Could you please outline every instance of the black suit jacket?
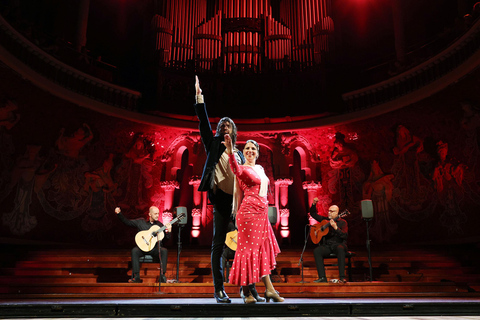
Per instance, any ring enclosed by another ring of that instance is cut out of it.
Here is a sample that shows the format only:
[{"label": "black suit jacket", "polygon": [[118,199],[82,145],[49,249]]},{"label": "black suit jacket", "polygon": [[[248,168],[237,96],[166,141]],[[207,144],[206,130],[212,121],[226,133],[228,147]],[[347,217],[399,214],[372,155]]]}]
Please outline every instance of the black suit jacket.
[{"label": "black suit jacket", "polygon": [[[208,195],[211,202],[214,203],[214,197],[213,193],[215,174],[215,168],[221,156],[226,148],[221,142],[225,140],[223,136],[215,135],[214,137],[212,130],[204,102],[199,104],[195,104],[195,111],[199,120],[199,128],[202,141],[206,152],[207,158],[204,167],[200,184],[197,191],[208,191]],[[243,164],[244,160],[243,155],[239,151],[239,155]]]}]

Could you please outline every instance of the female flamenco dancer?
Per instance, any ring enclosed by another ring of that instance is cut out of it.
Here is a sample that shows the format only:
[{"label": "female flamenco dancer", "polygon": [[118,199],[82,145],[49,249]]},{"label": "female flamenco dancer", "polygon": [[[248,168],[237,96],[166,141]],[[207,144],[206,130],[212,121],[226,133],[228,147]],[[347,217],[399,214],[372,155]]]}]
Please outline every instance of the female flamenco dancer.
[{"label": "female flamenco dancer", "polygon": [[[262,167],[255,164],[259,154],[259,144],[253,140],[247,140],[243,151],[246,161],[244,165],[238,165],[232,152],[233,146],[231,137],[226,133],[224,140],[231,168],[237,178],[234,199],[234,213],[236,204],[241,203],[235,217],[238,230],[237,249],[229,278],[230,283],[240,285],[240,294],[246,304],[266,301],[283,302],[284,300],[274,288],[269,275],[276,265],[275,257],[281,252],[268,219],[268,208],[267,191],[269,181]],[[255,285],[261,278],[265,286],[265,299],[261,298],[256,290]],[[240,197],[243,192],[243,197],[240,203]]]}]

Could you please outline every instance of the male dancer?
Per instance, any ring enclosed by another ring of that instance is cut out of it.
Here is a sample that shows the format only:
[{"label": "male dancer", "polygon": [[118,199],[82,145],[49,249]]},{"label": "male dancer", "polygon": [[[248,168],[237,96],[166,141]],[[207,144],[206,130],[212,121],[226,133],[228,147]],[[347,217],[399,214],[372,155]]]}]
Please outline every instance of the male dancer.
[{"label": "male dancer", "polygon": [[[214,297],[218,303],[230,303],[231,301],[224,290],[223,266],[221,262],[224,244],[229,223],[231,219],[234,181],[235,177],[230,167],[228,160],[228,155],[224,152],[226,148],[222,143],[225,134],[229,134],[233,141],[234,146],[237,135],[237,130],[233,121],[227,117],[222,118],[219,122],[217,126],[216,134],[214,135],[210,124],[198,78],[196,77],[195,89],[196,93],[196,98],[195,111],[199,120],[199,128],[201,137],[206,151],[207,157],[204,167],[200,185],[198,191],[207,191],[209,199],[214,207],[213,230],[213,235],[211,253],[211,264],[214,287]],[[245,160],[242,153],[235,149],[235,155],[238,163],[243,164]]]}]

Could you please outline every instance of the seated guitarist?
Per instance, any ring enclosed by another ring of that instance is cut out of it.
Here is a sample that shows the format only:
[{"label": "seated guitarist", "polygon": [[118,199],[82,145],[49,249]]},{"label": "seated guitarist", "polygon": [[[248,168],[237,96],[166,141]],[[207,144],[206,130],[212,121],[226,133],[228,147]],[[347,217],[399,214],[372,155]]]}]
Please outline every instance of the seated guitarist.
[{"label": "seated guitarist", "polygon": [[339,273],[339,278],[338,282],[342,283],[346,283],[345,270],[345,254],[347,251],[348,224],[345,220],[339,217],[339,207],[335,205],[331,206],[328,211],[328,217],[320,216],[317,212],[316,205],[318,201],[318,198],[314,198],[313,203],[310,209],[310,216],[319,222],[326,220],[329,220],[329,232],[324,236],[324,241],[320,241],[319,246],[315,248],[313,252],[316,264],[319,279],[313,281],[317,283],[327,282],[324,264],[324,257],[327,257],[331,253],[337,254]]},{"label": "seated guitarist", "polygon": [[[132,270],[132,278],[127,281],[131,283],[141,283],[140,274],[140,258],[146,255],[150,255],[161,261],[161,265],[162,273],[160,281],[162,282],[166,282],[166,278],[165,274],[166,270],[168,250],[164,247],[160,247],[161,255],[161,259],[159,259],[159,240],[151,251],[147,252],[142,251],[138,246],[134,247],[131,252]],[[128,226],[135,227],[140,231],[149,230],[154,225],[161,227],[165,226],[161,222],[158,221],[159,215],[159,209],[155,206],[150,206],[148,214],[148,220],[142,218],[131,220],[126,218],[121,212],[120,206],[116,208],[115,211],[122,222]],[[170,235],[172,228],[171,224],[167,223],[166,225],[167,229],[165,236],[166,239],[170,238]]]}]

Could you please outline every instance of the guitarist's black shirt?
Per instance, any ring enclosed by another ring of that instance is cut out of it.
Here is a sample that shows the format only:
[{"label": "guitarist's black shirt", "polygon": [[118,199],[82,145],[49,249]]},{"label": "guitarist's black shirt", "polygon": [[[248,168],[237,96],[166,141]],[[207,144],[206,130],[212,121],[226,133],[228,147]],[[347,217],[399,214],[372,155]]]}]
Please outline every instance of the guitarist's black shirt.
[{"label": "guitarist's black shirt", "polygon": [[[337,230],[330,226],[329,227],[329,232],[325,235],[324,240],[325,238],[325,244],[330,246],[333,245],[343,244],[346,248],[346,243],[348,235],[348,226],[347,221],[339,217],[336,221],[338,228]],[[319,222],[323,220],[330,220],[329,218],[324,216],[320,216],[317,212],[316,205],[312,205],[310,209],[310,216]]]},{"label": "guitarist's black shirt", "polygon": [[[117,215],[121,221],[126,225],[131,227],[135,227],[140,231],[148,230],[154,225],[159,225],[157,226],[162,227],[165,225],[159,221],[155,221],[152,225],[148,220],[141,218],[131,220],[126,218],[121,212]],[[170,234],[169,232],[165,232],[165,239],[169,239],[170,238]]]}]

